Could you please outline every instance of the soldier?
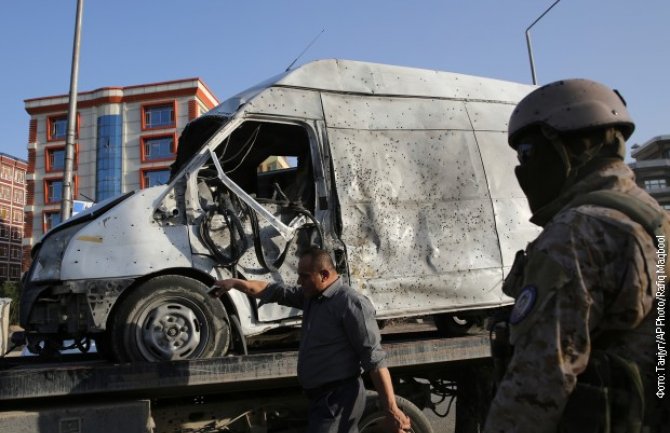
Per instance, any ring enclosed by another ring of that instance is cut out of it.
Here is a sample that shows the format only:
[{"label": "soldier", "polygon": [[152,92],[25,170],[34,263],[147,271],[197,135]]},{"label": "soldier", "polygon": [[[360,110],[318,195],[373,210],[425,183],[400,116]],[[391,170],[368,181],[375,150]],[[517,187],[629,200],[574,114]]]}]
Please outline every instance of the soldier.
[{"label": "soldier", "polygon": [[657,245],[670,231],[668,216],[648,194],[636,185],[633,173],[624,162],[625,142],[635,129],[620,93],[594,81],[574,79],[548,84],[533,91],[518,104],[511,117],[509,127],[509,145],[517,152],[519,163],[514,172],[529,202],[533,222],[544,229],[525,251],[520,251],[503,287],[504,292],[516,299],[508,320],[512,354],[487,416],[484,432],[623,432],[660,431],[659,400],[655,398],[655,350],[654,333],[656,284],[666,276],[657,275]]}]

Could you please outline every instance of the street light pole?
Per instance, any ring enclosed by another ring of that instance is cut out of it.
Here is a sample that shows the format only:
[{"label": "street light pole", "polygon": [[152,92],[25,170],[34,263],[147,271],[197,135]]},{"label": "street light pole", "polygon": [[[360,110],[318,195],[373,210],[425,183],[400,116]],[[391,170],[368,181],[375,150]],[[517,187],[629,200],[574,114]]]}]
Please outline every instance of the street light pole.
[{"label": "street light pole", "polygon": [[529,56],[531,71],[534,86],[537,84],[537,79],[536,75],[533,55],[530,34],[530,29],[554,7],[561,0],[557,0],[547,9],[526,29],[525,34],[527,43],[527,47]]},{"label": "street light pole", "polygon": [[80,39],[80,35],[82,20],[83,4],[83,0],[77,0],[77,6],[71,70],[69,100],[66,143],[65,154],[65,162],[61,203],[61,221],[64,221],[70,217],[72,211],[73,193],[73,175],[75,152],[75,143],[77,123],[77,90],[79,63]]}]

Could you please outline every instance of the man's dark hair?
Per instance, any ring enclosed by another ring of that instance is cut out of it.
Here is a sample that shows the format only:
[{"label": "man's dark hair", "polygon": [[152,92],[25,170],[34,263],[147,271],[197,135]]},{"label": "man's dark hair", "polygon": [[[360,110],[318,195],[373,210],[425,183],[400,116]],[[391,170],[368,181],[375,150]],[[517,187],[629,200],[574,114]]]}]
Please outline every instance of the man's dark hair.
[{"label": "man's dark hair", "polygon": [[316,247],[311,247],[300,254],[300,259],[309,258],[311,262],[312,266],[315,271],[318,271],[323,269],[331,271],[335,271],[335,266],[331,256],[328,252],[320,248]]}]

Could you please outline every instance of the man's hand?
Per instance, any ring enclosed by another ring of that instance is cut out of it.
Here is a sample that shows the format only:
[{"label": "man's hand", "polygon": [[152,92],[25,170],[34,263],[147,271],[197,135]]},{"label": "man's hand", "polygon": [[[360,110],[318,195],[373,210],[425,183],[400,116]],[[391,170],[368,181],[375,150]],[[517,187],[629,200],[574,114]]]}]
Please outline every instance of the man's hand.
[{"label": "man's hand", "polygon": [[259,297],[268,286],[268,282],[253,280],[231,279],[227,279],[223,280],[216,280],[210,289],[209,295],[217,298],[232,289],[236,289],[244,293],[253,297]]},{"label": "man's hand", "polygon": [[410,429],[411,425],[410,419],[397,407],[390,409],[386,410],[386,417],[387,431],[390,433],[403,433]]},{"label": "man's hand", "polygon": [[238,280],[234,279],[227,279],[225,280],[219,280],[215,281],[211,288],[210,287],[209,295],[213,297],[217,298],[221,296],[225,293],[234,288]]}]

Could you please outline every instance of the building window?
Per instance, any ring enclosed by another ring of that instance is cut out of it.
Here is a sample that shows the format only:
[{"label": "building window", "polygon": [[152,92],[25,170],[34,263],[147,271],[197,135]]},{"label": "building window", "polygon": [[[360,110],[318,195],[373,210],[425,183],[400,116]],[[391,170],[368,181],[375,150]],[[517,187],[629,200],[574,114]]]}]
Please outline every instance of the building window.
[{"label": "building window", "polygon": [[61,216],[60,211],[45,211],[43,215],[44,215],[43,224],[43,229],[44,233],[50,230],[56,226],[61,223]]},{"label": "building window", "polygon": [[0,207],[0,220],[8,222],[10,222],[11,215],[9,207],[3,207]]},{"label": "building window", "polygon": [[63,181],[60,179],[52,179],[48,180],[45,180],[45,203],[56,203],[62,201],[63,185]]},{"label": "building window", "polygon": [[19,229],[12,229],[11,233],[12,235],[12,239],[15,240],[22,240],[23,236],[23,231]]},{"label": "building window", "polygon": [[168,183],[170,175],[170,169],[153,169],[151,170],[142,170],[141,184],[141,188],[147,188],[159,185],[163,185]]},{"label": "building window", "polygon": [[[52,178],[50,179],[45,179],[43,183],[44,187],[44,203],[47,204],[53,203],[57,203],[61,201],[63,197],[63,178]],[[71,191],[72,197],[77,197],[78,191],[78,175],[73,177],[72,187]]]},{"label": "building window", "polygon": [[13,197],[13,201],[15,204],[22,205],[25,203],[25,193],[24,191],[20,189],[16,189],[14,192]]},{"label": "building window", "polygon": [[10,233],[10,231],[9,226],[3,225],[5,224],[0,224],[0,239],[9,239]]},{"label": "building window", "polygon": [[2,169],[0,173],[0,178],[4,180],[11,181],[12,179],[12,166],[2,165]]},{"label": "building window", "polygon": [[55,148],[46,148],[46,172],[59,171],[63,171],[65,167],[65,147],[59,147]]},{"label": "building window", "polygon": [[20,266],[16,265],[11,265],[10,268],[10,274],[9,278],[12,279],[19,279],[21,275]]},{"label": "building window", "polygon": [[61,140],[65,140],[67,133],[67,115],[48,117],[48,134],[47,141]]},{"label": "building window", "polygon": [[666,159],[670,159],[670,148],[667,148],[662,151],[662,158]]},{"label": "building window", "polygon": [[5,264],[0,264],[0,279],[5,279],[8,277],[7,270],[7,265]]},{"label": "building window", "polygon": [[7,258],[8,256],[8,249],[7,245],[1,244],[0,245],[0,258]]},{"label": "building window", "polygon": [[4,185],[0,186],[0,199],[8,201],[12,200],[11,199],[11,187],[9,186]]},{"label": "building window", "polygon": [[169,128],[175,126],[175,102],[144,106],[142,108],[142,129]]},{"label": "building window", "polygon": [[666,179],[648,179],[644,181],[644,186],[646,190],[651,190],[662,189],[667,187],[667,184]]},{"label": "building window", "polygon": [[16,171],[15,169],[15,182],[19,184],[24,184],[25,182],[25,172],[26,171],[17,169]]},{"label": "building window", "polygon": [[22,211],[18,210],[14,210],[13,213],[13,222],[18,223],[19,223],[23,222]]},{"label": "building window", "polygon": [[11,247],[11,259],[21,259],[21,248],[19,247]]},{"label": "building window", "polygon": [[175,146],[175,135],[167,135],[169,136],[149,137],[142,137],[141,158],[143,162],[160,160],[173,159],[176,151]]}]

